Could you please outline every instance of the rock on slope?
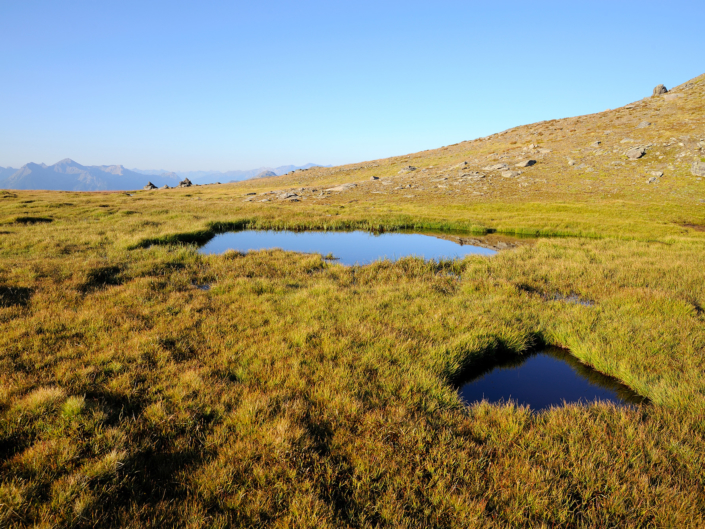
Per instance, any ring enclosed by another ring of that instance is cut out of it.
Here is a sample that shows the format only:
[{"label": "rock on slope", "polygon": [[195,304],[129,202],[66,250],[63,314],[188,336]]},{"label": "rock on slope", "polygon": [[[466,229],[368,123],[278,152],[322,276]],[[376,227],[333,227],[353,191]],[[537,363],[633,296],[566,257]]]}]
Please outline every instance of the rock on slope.
[{"label": "rock on slope", "polygon": [[668,91],[663,88],[644,87],[644,98],[623,107],[594,114],[519,126],[490,136],[413,154],[330,168],[317,167],[266,180],[246,182],[243,187],[265,191],[276,186],[280,194],[293,189],[301,200],[325,201],[332,194],[328,191],[349,183],[358,183],[343,190],[351,201],[388,195],[407,200],[425,200],[429,195],[448,202],[527,201],[625,199],[633,200],[682,201],[705,204],[705,131],[705,74]]}]

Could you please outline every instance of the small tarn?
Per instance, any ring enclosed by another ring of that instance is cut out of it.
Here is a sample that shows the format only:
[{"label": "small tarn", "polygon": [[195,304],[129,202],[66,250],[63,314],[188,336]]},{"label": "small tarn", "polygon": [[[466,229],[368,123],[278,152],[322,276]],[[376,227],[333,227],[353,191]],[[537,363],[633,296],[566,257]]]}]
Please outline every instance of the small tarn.
[{"label": "small tarn", "polygon": [[579,361],[568,352],[557,348],[549,348],[538,353],[504,358],[495,362],[488,362],[478,367],[473,373],[472,378],[460,386],[459,391],[461,397],[466,403],[471,404],[485,400],[491,403],[514,402],[518,405],[529,406],[534,412],[566,404],[606,401],[618,405],[638,405],[649,401],[620,382],[589,367]]},{"label": "small tarn", "polygon": [[467,245],[431,235],[415,233],[387,233],[377,234],[361,231],[319,231],[296,232],[288,231],[243,230],[236,232],[231,232],[216,236],[199,250],[204,254],[221,254],[228,250],[242,251],[278,248],[282,250],[305,253],[318,253],[343,265],[362,265],[385,259],[395,260],[409,256],[415,256],[430,260],[462,258],[472,254],[489,256],[494,255],[496,251],[478,246]]}]

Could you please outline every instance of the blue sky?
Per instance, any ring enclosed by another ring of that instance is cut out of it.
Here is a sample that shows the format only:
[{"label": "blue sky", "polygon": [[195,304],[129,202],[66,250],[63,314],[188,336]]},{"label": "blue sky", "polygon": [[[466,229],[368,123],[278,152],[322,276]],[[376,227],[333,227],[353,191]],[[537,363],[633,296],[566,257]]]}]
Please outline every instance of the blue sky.
[{"label": "blue sky", "polygon": [[471,139],[521,124],[605,110],[645,97],[656,84],[677,85],[705,72],[702,1],[480,2],[294,1],[290,2],[77,1],[0,0],[0,166],[19,166],[30,161],[52,163],[68,156],[83,164],[118,164],[146,169],[222,170],[304,163],[340,164],[414,152]]}]

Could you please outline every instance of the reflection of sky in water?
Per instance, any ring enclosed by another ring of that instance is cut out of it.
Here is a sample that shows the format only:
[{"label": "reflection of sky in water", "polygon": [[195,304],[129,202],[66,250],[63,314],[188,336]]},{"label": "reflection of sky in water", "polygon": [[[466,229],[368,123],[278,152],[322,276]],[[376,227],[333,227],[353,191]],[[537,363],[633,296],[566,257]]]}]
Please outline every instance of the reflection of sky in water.
[{"label": "reflection of sky in water", "polygon": [[426,259],[461,258],[468,254],[492,255],[497,252],[485,248],[460,244],[428,235],[399,233],[386,233],[377,235],[362,231],[344,232],[304,232],[246,230],[242,231],[226,233],[215,237],[200,249],[200,253],[217,254],[230,249],[243,251],[278,248],[285,250],[306,253],[319,253],[325,256],[329,253],[338,258],[337,262],[345,265],[364,264],[386,258],[393,260],[407,256],[418,256]]},{"label": "reflection of sky in water", "polygon": [[471,403],[485,399],[490,402],[495,402],[512,400],[520,405],[527,405],[537,411],[553,406],[559,406],[564,403],[589,402],[597,400],[607,401],[617,404],[634,404],[646,401],[618,381],[589,368],[564,351],[551,349],[538,354],[515,358],[498,365],[487,367],[483,374],[481,367],[475,379],[468,382],[460,388],[460,394],[464,401]]}]

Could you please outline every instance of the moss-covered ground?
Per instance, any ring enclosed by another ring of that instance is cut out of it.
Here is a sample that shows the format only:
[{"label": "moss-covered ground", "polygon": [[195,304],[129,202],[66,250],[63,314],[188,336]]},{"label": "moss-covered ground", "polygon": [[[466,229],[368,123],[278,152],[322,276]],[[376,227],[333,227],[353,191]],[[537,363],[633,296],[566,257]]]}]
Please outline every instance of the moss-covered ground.
[{"label": "moss-covered ground", "polygon": [[[681,98],[644,100],[625,110],[520,128],[490,138],[416,155],[340,168],[310,170],[253,182],[134,193],[1,192],[0,214],[0,527],[702,527],[705,523],[705,293],[705,186],[689,169],[701,152],[703,79],[675,90]],[[544,235],[496,255],[441,263],[410,259],[351,268],[330,263],[318,256],[269,251],[202,256],[195,245],[222,231],[244,227],[304,229],[428,229]],[[545,345],[562,346],[586,364],[627,384],[651,403],[628,409],[605,404],[563,406],[539,414],[513,405],[463,404],[454,385],[491,355],[520,355]],[[592,131],[605,143],[626,138],[648,146],[646,156],[632,163],[613,149],[595,155]],[[503,177],[483,165],[524,156],[541,159],[519,176]],[[561,301],[572,294],[595,302],[589,306]],[[324,191],[345,181],[358,184],[346,191]],[[567,163],[591,159],[592,172]],[[649,170],[665,173],[648,183]],[[416,170],[399,174],[401,167],[414,163]],[[280,199],[282,189],[298,196]]]}]

